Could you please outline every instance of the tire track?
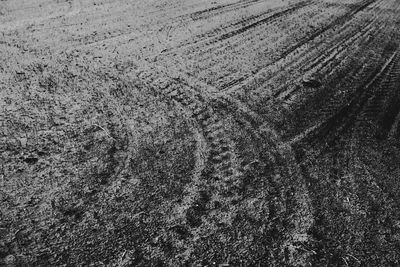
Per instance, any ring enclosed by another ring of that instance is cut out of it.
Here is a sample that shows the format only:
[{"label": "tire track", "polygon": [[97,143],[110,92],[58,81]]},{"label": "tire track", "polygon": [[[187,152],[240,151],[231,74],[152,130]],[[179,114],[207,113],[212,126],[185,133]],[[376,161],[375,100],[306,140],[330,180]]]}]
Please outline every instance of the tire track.
[{"label": "tire track", "polygon": [[[340,56],[349,56],[349,46],[365,45],[364,38],[369,35],[377,32],[375,20],[364,25],[362,29],[355,33],[355,29],[351,29],[350,32],[343,36],[338,37],[339,42],[332,41],[332,43],[336,43],[333,46],[321,53],[316,57],[308,55],[304,55],[301,57],[285,66],[285,69],[291,68],[292,69],[300,69],[304,71],[292,76],[293,78],[289,86],[286,84],[275,90],[274,97],[280,100],[286,101],[293,96],[294,93],[302,87],[298,83],[303,73],[317,73],[322,76],[323,69],[327,69],[331,72],[334,72],[342,63],[339,59]],[[319,49],[315,47],[311,52],[305,54],[311,54],[318,53]],[[337,31],[342,32],[348,29],[340,29]],[[270,78],[273,79],[275,75]],[[351,27],[349,26],[345,28]]]},{"label": "tire track", "polygon": [[[176,208],[176,221],[187,219],[185,214],[196,212],[195,217],[201,217],[203,208],[199,209],[197,202],[202,198],[202,192],[208,187],[210,183],[218,183],[218,181],[225,183],[233,179],[237,176],[239,165],[237,161],[238,156],[233,142],[230,137],[229,130],[224,127],[224,120],[213,105],[212,100],[205,98],[197,92],[190,90],[190,86],[179,78],[171,78],[162,71],[153,69],[149,72],[143,71],[137,75],[148,87],[153,88],[157,94],[161,94],[169,101],[174,101],[187,112],[197,126],[197,135],[198,145],[196,169],[194,171],[191,183],[185,187],[187,194],[184,198],[181,205]],[[196,227],[195,219],[189,219],[189,223]],[[208,172],[207,177],[204,177],[204,171],[206,167]],[[163,77],[163,83],[161,83],[159,77]]]},{"label": "tire track", "polygon": [[[393,78],[386,80],[384,87],[392,94],[394,101],[390,102],[386,108],[386,115],[382,115],[380,120],[387,121],[386,132],[389,132],[391,123],[395,120],[395,114],[397,114],[398,105],[395,100],[397,96],[393,96],[397,90],[391,89],[393,81],[392,81],[397,74],[396,70],[390,71],[382,70],[378,71],[376,66],[381,59],[376,57],[371,59],[366,59],[367,61],[363,63],[361,62],[358,67],[351,68],[349,73],[345,77],[344,81],[338,86],[334,88],[339,88],[337,91],[344,91],[339,89],[343,87],[349,96],[351,93],[350,100],[354,102],[357,98],[364,99],[362,104],[356,104],[360,107],[366,105],[367,98],[375,97],[374,93],[379,86],[383,86],[376,83],[372,89],[364,93],[363,88],[366,87],[370,88],[372,85],[367,86],[367,82],[378,77],[380,80],[386,77],[386,73]],[[364,45],[377,45],[382,46],[384,43],[383,57],[393,61],[382,63],[384,68],[392,68],[392,64],[396,66],[395,62],[397,57],[392,58],[398,49],[394,42],[387,40],[387,32],[383,31],[383,29],[387,30],[387,24],[383,23],[379,23],[376,36],[373,41]],[[343,106],[343,98],[345,97],[339,95],[321,110],[322,117],[329,118],[341,110],[346,109],[347,106],[352,106],[351,102]],[[301,135],[303,138],[316,129],[319,129],[325,122],[318,124],[295,137],[295,139],[299,140]],[[348,123],[341,132],[343,134],[354,124],[355,116],[360,116],[359,112],[364,112],[360,108],[356,113],[352,113],[353,120]],[[396,19],[394,15],[390,13],[387,14],[387,19]],[[397,3],[390,7],[397,11],[400,5]],[[356,88],[352,86],[355,84],[361,84],[363,85]],[[377,76],[371,79],[371,74],[376,74]],[[389,4],[385,3],[384,7],[389,8]],[[391,30],[395,31],[395,27],[393,25]],[[371,114],[377,112],[376,108]],[[316,139],[314,143],[319,143]],[[380,106],[378,103],[375,107]],[[385,14],[381,14],[382,18]],[[359,57],[356,53],[355,57]],[[380,11],[385,9],[381,8]],[[356,128],[359,126],[353,126]]]},{"label": "tire track", "polygon": [[314,3],[313,1],[307,0],[289,6],[283,9],[281,8],[273,9],[258,15],[253,15],[244,19],[239,20],[217,29],[212,30],[200,35],[195,36],[191,41],[181,44],[173,48],[164,51],[164,54],[167,55],[179,50],[184,49],[188,49],[193,46],[197,47],[202,46],[212,45],[218,43],[236,36],[262,25],[267,25],[275,22],[283,16],[291,14],[300,9],[308,6]]},{"label": "tire track", "polygon": [[339,110],[326,120],[314,127],[312,131],[307,134],[302,134],[303,138],[295,138],[297,142],[308,143],[313,147],[317,147],[323,139],[324,144],[321,145],[324,146],[329,145],[350,130],[361,114],[361,118],[365,117],[368,118],[368,115],[366,116],[361,113],[367,103],[369,96],[376,94],[376,88],[380,86],[387,78],[398,61],[398,54],[396,50],[387,60],[379,71],[374,71],[374,67],[370,66],[367,71],[367,73],[374,73],[365,83],[358,87],[349,101],[343,105]]},{"label": "tire track", "polygon": [[345,14],[344,15],[337,18],[332,22],[327,25],[316,31],[312,34],[301,39],[300,41],[280,55],[279,60],[285,57],[300,47],[313,40],[327,31],[333,28],[334,27],[345,24],[345,23],[353,18],[357,13],[361,12],[377,0],[365,0],[367,1],[363,1],[360,5],[355,7]]},{"label": "tire track", "polygon": [[[384,22],[381,18],[385,15],[385,9],[389,7],[390,3],[386,1],[377,1],[368,7],[370,14],[371,12],[372,17],[366,25],[358,26],[362,29],[357,29],[358,23],[355,24],[356,29],[350,28],[350,33],[339,37],[340,42],[335,42],[334,46],[330,47],[324,52],[317,57],[310,60],[305,61],[305,63],[300,66],[306,72],[313,70],[313,72],[322,73],[325,68],[328,76],[335,71],[340,64],[335,64],[335,62],[340,62],[339,57],[347,57],[349,46],[362,46],[367,47],[373,40],[372,36],[379,34],[385,28]],[[346,30],[350,27],[349,23],[346,23],[343,28],[337,30],[338,34],[339,34]],[[398,5],[392,8],[398,9]]]},{"label": "tire track", "polygon": [[[245,177],[249,175],[248,167],[250,162],[262,162],[262,166],[256,168],[258,173],[265,175],[269,182],[264,189],[271,193],[270,197],[276,199],[268,206],[273,210],[282,210],[284,218],[293,218],[297,223],[280,237],[279,245],[281,250],[290,249],[290,253],[298,254],[296,243],[300,240],[307,241],[307,232],[313,221],[311,203],[290,147],[283,145],[278,136],[270,127],[270,123],[266,122],[242,103],[227,96],[216,98],[210,93],[217,89],[189,78],[185,79],[185,74],[174,74],[172,79],[166,70],[156,70],[152,68],[137,75],[148,86],[154,88],[156,93],[164,95],[166,99],[171,99],[187,110],[200,130],[197,133],[198,146],[196,168],[193,173],[192,181],[185,189],[186,194],[180,204],[174,209],[172,218],[170,222],[172,228],[190,226],[188,230],[192,237],[199,238],[211,229],[219,229],[225,224],[225,220],[236,214],[238,207],[242,201],[241,192]],[[243,156],[237,147],[237,141],[234,131],[244,131],[239,135],[250,147],[251,155]],[[193,248],[193,244],[188,240],[184,255],[189,255]],[[272,165],[282,179],[274,180],[270,169]],[[163,77],[164,82],[160,82],[159,77]]]},{"label": "tire track", "polygon": [[397,51],[388,67],[388,70],[375,87],[376,88],[374,92],[369,92],[367,96],[370,96],[366,102],[367,102],[360,114],[355,123],[356,132],[357,136],[362,137],[363,140],[372,139],[374,135],[381,139],[386,139],[396,122],[396,117],[400,110],[400,104],[397,90],[400,86],[400,62],[398,53]]},{"label": "tire track", "polygon": [[[222,32],[226,31],[233,26],[234,27],[241,26],[246,23],[256,20],[258,16],[253,16],[251,17],[234,23],[224,27],[220,29],[213,30],[204,34],[196,36],[194,39],[198,41],[191,41],[174,47],[170,49],[165,49],[162,51],[163,55],[167,55],[175,51],[185,47],[199,43],[207,45],[217,43],[219,37],[213,38],[215,39],[210,39],[211,36],[214,36]],[[93,40],[85,43],[79,46],[96,44],[104,42],[113,41],[119,40],[120,38],[129,37],[135,32],[130,29],[123,31],[119,30],[119,33],[115,34],[110,34],[102,36],[98,36],[96,40]],[[178,21],[181,25],[186,22],[190,22],[187,18],[188,15],[174,17],[167,20],[166,24],[173,24]],[[251,0],[246,2],[239,5],[239,3],[233,4],[229,4],[226,6],[232,6],[232,8],[244,8],[263,0]],[[140,35],[135,37],[136,40],[140,38]],[[199,11],[205,13],[208,11]],[[270,9],[266,14],[271,12]],[[205,38],[207,40],[201,40]],[[258,15],[263,16],[264,15]]]},{"label": "tire track", "polygon": [[[127,29],[123,30],[114,31],[117,33],[108,33],[108,35],[97,36],[96,39],[82,44],[77,47],[111,41],[120,41],[120,39],[131,39],[138,40],[143,36],[139,35],[137,37],[137,29]],[[239,26],[246,22],[256,19],[254,17],[231,24],[220,29],[213,30],[204,34],[196,36],[194,41],[190,41],[172,48],[162,50],[162,54],[169,54],[186,46],[199,42],[203,39],[209,40],[210,37],[218,34],[222,32],[226,31],[233,26]],[[180,26],[181,25],[193,21],[193,19],[188,20],[188,15],[179,16],[177,17],[169,18],[163,23],[166,25],[172,25],[178,22]],[[250,1],[245,1],[246,4],[239,5],[237,8],[244,8],[251,5],[263,0],[252,0]],[[64,27],[73,26],[77,24],[70,24],[68,25],[62,25],[59,27]],[[270,9],[267,13],[271,13]],[[233,4],[232,8],[236,6]],[[214,44],[217,41],[213,41]],[[167,28],[169,27],[163,26]],[[135,34],[135,36],[132,35]]]},{"label": "tire track", "polygon": [[388,139],[396,140],[396,139],[400,138],[399,131],[400,133],[400,111],[399,111],[396,116],[394,120],[391,128],[388,134]]},{"label": "tire track", "polygon": [[[373,36],[381,31],[385,25],[381,17],[385,14],[384,11],[387,6],[388,8],[390,3],[386,1],[378,1],[373,3],[373,5],[369,6],[369,11],[372,15],[371,21],[364,25],[363,25],[361,29],[355,29],[356,33],[351,36],[346,36],[342,37],[342,41],[329,48],[327,52],[322,54],[310,63],[307,62],[308,66],[304,68],[306,72],[313,69],[318,72],[325,68],[332,70],[329,72],[334,72],[335,68],[331,68],[332,62],[339,61],[338,59],[346,53],[346,48],[351,45],[356,46],[364,45],[363,46],[367,47],[372,40],[369,36]],[[380,6],[383,4],[385,6]],[[339,30],[342,31],[343,29]]]},{"label": "tire track", "polygon": [[[372,20],[362,27],[360,30],[354,29],[350,30],[349,34],[337,38],[341,41],[335,43],[333,46],[323,52],[318,56],[308,60],[304,60],[305,62],[295,63],[290,67],[305,70],[299,75],[293,76],[293,85],[289,86],[285,85],[276,90],[274,97],[287,102],[298,90],[302,88],[299,84],[295,85],[304,73],[316,73],[321,76],[331,77],[339,67],[345,64],[345,59],[347,58],[356,51],[350,49],[353,47],[368,47],[368,44],[373,40],[369,36],[376,35],[381,31],[384,26],[382,22],[378,21],[378,15]],[[355,68],[350,71],[353,72],[359,69]],[[340,29],[337,31],[341,32],[345,29]],[[348,77],[353,77],[353,74]],[[285,89],[289,88],[289,90]]]},{"label": "tire track", "polygon": [[236,81],[229,84],[229,88],[228,86],[222,89],[223,93],[230,94],[241,89],[258,77],[263,75],[265,71],[266,72],[273,66],[280,65],[279,61],[280,63],[289,55],[302,49],[300,48],[311,42],[328,31],[336,27],[343,25],[347,22],[351,20],[355,15],[361,12],[376,1],[374,0],[367,0],[358,5],[351,9],[343,15],[335,19],[331,22],[325,26],[317,30],[313,33],[298,40],[294,45],[290,46],[283,52],[273,61],[267,65],[253,72],[253,75],[244,79],[242,78]]},{"label": "tire track", "polygon": [[[363,58],[363,51],[365,50],[358,48],[355,54],[348,54],[343,50],[343,59],[341,62],[339,56],[335,59],[341,63],[335,65],[335,60],[325,66],[322,66],[318,69],[327,76],[332,76],[332,80],[335,84],[327,84],[327,86],[332,86],[333,88],[337,88],[338,93],[342,94],[343,92],[347,93],[358,89],[354,88],[354,84],[363,84],[370,79],[371,73],[376,73],[376,64],[379,64],[380,58],[376,52],[374,58],[364,58],[363,62],[359,58]],[[373,32],[363,34],[364,37],[374,33],[374,38],[369,38],[365,40],[363,38],[359,39],[360,43],[356,43],[353,45],[366,49],[371,45],[377,44],[378,42],[387,43],[386,34],[383,30],[387,25],[382,21],[378,21]],[[342,103],[342,95],[339,99],[332,101],[321,110],[323,117],[326,115],[331,116],[333,110],[337,110]],[[346,62],[346,58],[350,57],[357,58],[358,64],[350,69],[345,73],[339,74],[338,78],[335,78],[335,70],[341,67],[346,68],[352,61]],[[380,12],[376,12],[377,16],[385,16]],[[338,84],[335,80],[341,80]],[[327,69],[324,73],[323,69]]]},{"label": "tire track", "polygon": [[[284,58],[282,63],[278,62],[279,67],[275,70],[270,70],[267,76],[262,72],[258,75],[264,78],[257,77],[253,78],[258,80],[263,79],[267,81],[267,84],[258,85],[258,87],[266,88],[271,88],[274,97],[285,104],[292,101],[296,95],[294,93],[303,88],[298,82],[305,73],[311,72],[321,75],[326,72],[326,76],[331,76],[337,68],[344,64],[342,59],[349,57],[349,53],[350,47],[367,47],[369,43],[375,39],[370,36],[374,36],[381,32],[385,26],[381,17],[383,12],[382,5],[387,6],[391,3],[385,1],[375,2],[370,6],[372,18],[364,21],[363,17],[358,16],[342,25],[343,26],[335,30],[335,34],[331,34],[334,38],[333,40],[321,41],[317,43],[313,43],[312,48],[304,49],[295,52],[295,58],[286,63]],[[274,88],[274,84],[279,84],[281,75],[280,69],[285,69],[285,72],[290,74],[291,79],[286,83],[278,88]],[[321,53],[321,43],[333,44]],[[244,89],[250,87],[252,83],[245,85]],[[376,10],[377,8],[379,12],[372,12]],[[363,22],[361,25],[359,19]],[[352,49],[350,53],[355,52]]]},{"label": "tire track", "polygon": [[[282,11],[280,11],[269,16],[265,18],[260,19],[247,25],[241,27],[235,30],[223,34],[214,40],[209,43],[220,42],[238,35],[257,27],[263,25],[268,24],[275,20],[285,15],[287,15],[296,11],[301,8],[303,8],[311,4],[313,2],[304,1],[306,2],[301,2],[297,4]],[[235,26],[238,25],[237,23]]]},{"label": "tire track", "polygon": [[[349,34],[342,37],[341,36],[341,40],[317,57],[311,62],[307,62],[303,65],[305,65],[304,71],[307,72],[311,70],[315,70],[316,72],[322,69],[329,64],[334,61],[347,50],[350,44],[364,44],[364,38],[369,35],[374,34],[377,26],[375,24],[377,21],[377,15],[371,21],[366,24],[368,25],[363,26],[362,29],[356,32],[352,32]],[[344,30],[343,28],[338,31]]]},{"label": "tire track", "polygon": [[[357,91],[360,85],[365,85],[371,78],[371,74],[377,73],[377,69],[376,65],[383,64],[380,58],[375,55],[375,57],[367,58],[361,61],[357,60],[357,62],[351,61],[347,62],[345,61],[335,66],[335,69],[342,68],[343,70],[335,74],[331,78],[331,82],[326,84],[320,91],[325,91],[325,96],[317,96],[317,100],[312,100],[315,102],[326,102],[322,107],[318,108],[318,117],[322,118],[322,122],[317,123],[294,137],[288,142],[293,145],[296,143],[300,142],[321,127],[324,122],[335,114],[339,110],[343,107],[343,102],[346,99],[351,99],[355,91]],[[361,49],[351,56],[355,58],[362,58],[363,49]],[[379,32],[376,38],[375,43],[385,37],[385,33]],[[308,116],[299,118],[305,126],[310,119]],[[352,68],[348,69],[346,66],[352,65],[355,64]],[[329,97],[329,101],[325,99]]]},{"label": "tire track", "polygon": [[234,10],[244,8],[258,3],[263,1],[265,0],[242,0],[237,2],[228,4],[220,5],[202,10],[198,11],[178,17],[179,18],[189,19],[196,21],[196,20],[205,19],[220,14]]}]

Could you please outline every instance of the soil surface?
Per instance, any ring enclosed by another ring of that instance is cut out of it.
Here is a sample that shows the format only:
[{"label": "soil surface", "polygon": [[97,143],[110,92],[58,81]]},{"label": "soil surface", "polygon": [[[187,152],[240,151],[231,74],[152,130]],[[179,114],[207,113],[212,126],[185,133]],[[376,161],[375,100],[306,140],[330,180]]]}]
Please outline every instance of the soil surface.
[{"label": "soil surface", "polygon": [[400,0],[394,0],[123,0],[0,0],[0,266],[15,266],[400,266]]}]

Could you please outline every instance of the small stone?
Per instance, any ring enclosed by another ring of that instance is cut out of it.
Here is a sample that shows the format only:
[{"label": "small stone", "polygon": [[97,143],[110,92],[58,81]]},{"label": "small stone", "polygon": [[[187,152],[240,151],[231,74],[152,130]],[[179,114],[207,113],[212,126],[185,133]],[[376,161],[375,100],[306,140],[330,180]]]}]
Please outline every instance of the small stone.
[{"label": "small stone", "polygon": [[27,138],[19,138],[20,143],[23,148],[25,148],[27,144]]},{"label": "small stone", "polygon": [[322,83],[318,77],[318,75],[316,74],[305,74],[303,77],[302,81],[303,85],[308,87],[317,88],[323,85],[322,84]]}]

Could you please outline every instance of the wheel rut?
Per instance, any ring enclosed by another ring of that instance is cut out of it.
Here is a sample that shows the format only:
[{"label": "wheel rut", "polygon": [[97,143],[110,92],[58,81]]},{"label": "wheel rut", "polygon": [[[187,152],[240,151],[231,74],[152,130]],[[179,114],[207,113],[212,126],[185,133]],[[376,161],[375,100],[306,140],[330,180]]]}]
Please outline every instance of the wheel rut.
[{"label": "wheel rut", "polygon": [[218,15],[222,13],[228,12],[234,10],[245,8],[249,6],[254,5],[260,2],[263,2],[263,0],[240,0],[242,1],[235,2],[233,3],[220,5],[202,10],[187,14],[180,17],[185,19],[189,18],[194,21],[207,18]]},{"label": "wheel rut", "polygon": [[385,139],[393,135],[398,130],[394,130],[397,128],[396,118],[399,114],[400,108],[398,89],[400,85],[400,63],[398,51],[388,60],[391,60],[387,66],[386,72],[381,74],[381,78],[376,82],[375,91],[367,93],[367,100],[355,122],[355,134],[362,140],[367,140],[376,137],[380,139]]},{"label": "wheel rut", "polygon": [[[323,27],[316,30],[311,34],[303,37],[294,44],[287,48],[270,63],[263,67],[253,72],[251,76],[247,77],[243,77],[231,82],[222,88],[223,93],[230,94],[240,90],[246,90],[247,87],[252,87],[252,83],[254,80],[262,77],[263,80],[267,80],[272,79],[271,72],[276,74],[278,73],[272,69],[276,66],[284,67],[284,61],[289,57],[287,56],[296,54],[295,58],[302,61],[306,61],[307,57],[300,56],[305,53],[310,54],[313,50],[307,50],[303,52],[301,48],[310,43],[327,32],[332,30],[337,27],[347,27],[349,22],[359,13],[363,11],[374,3],[376,0],[364,1],[360,4],[353,7],[343,15],[335,19]],[[297,61],[290,60],[290,65]],[[334,41],[334,46],[339,45]],[[314,51],[316,51],[318,47],[314,47]]]},{"label": "wheel rut", "polygon": [[284,8],[279,8],[273,9],[258,15],[254,15],[246,18],[235,21],[221,27],[196,36],[191,40],[175,47],[170,49],[166,49],[163,53],[167,55],[179,50],[193,49],[196,47],[207,46],[211,46],[219,43],[223,41],[244,33],[259,26],[264,25],[270,24],[276,21],[284,16],[291,14],[301,9],[313,4],[313,1],[307,0],[309,1],[302,1],[298,3],[290,5]]},{"label": "wheel rut", "polygon": [[[294,138],[298,141],[309,143],[312,147],[325,146],[330,145],[341,136],[345,135],[349,131],[355,127],[358,133],[367,140],[371,131],[364,127],[378,120],[384,116],[385,104],[395,91],[398,84],[399,58],[398,51],[394,51],[378,71],[371,64],[365,73],[372,73],[365,83],[358,87],[353,94],[353,95],[346,103],[342,104],[341,108],[330,117],[314,127],[306,134],[302,134],[302,138]],[[387,130],[385,134],[389,132],[396,119],[392,115],[386,128]],[[324,144],[319,144],[320,140],[324,140]]]},{"label": "wheel rut", "polygon": [[[333,41],[334,45],[330,47],[322,52],[311,50],[310,54],[316,53],[318,56],[314,56],[310,57],[304,54],[304,60],[297,60],[288,67],[304,70],[298,75],[293,75],[293,82],[290,86],[286,85],[282,86],[276,90],[273,97],[286,101],[292,98],[294,93],[302,87],[298,83],[304,73],[315,73],[321,76],[331,76],[338,68],[344,64],[346,58],[348,58],[354,51],[350,51],[352,47],[366,47],[374,40],[368,36],[370,36],[379,34],[384,26],[378,19],[379,14],[377,13],[373,19],[361,26],[361,29],[353,26],[345,26],[337,30],[339,37],[337,42]],[[356,67],[349,72],[353,72],[356,70],[360,70]],[[340,36],[341,32],[346,32],[344,36]]]},{"label": "wheel rut", "polygon": [[[282,250],[289,249],[293,259],[297,257],[300,247],[293,245],[302,240],[307,243],[307,232],[312,223],[312,209],[307,193],[290,147],[281,144],[279,137],[270,126],[270,124],[246,107],[243,103],[228,96],[215,97],[215,88],[192,79],[181,73],[171,74],[171,70],[164,70],[160,67],[149,65],[149,69],[139,71],[137,75],[146,85],[165,97],[166,101],[173,101],[180,107],[185,110],[192,121],[197,142],[196,161],[196,166],[192,174],[192,181],[186,186],[185,194],[179,204],[173,209],[170,221],[171,229],[184,227],[196,239],[206,239],[210,236],[216,235],[223,229],[227,227],[235,220],[241,220],[243,205],[247,205],[243,194],[250,194],[258,200],[269,204],[261,212],[271,220],[276,216],[272,211],[279,209],[281,213],[276,219],[283,220],[287,217],[294,217],[296,222],[295,227],[289,229],[276,241],[275,246]],[[180,255],[187,258],[197,247],[189,240],[184,242],[184,253]],[[252,179],[261,182],[259,189],[250,183]],[[265,192],[271,192],[266,197],[276,199],[272,201],[265,199]],[[250,231],[254,231],[253,226],[247,225]]]}]

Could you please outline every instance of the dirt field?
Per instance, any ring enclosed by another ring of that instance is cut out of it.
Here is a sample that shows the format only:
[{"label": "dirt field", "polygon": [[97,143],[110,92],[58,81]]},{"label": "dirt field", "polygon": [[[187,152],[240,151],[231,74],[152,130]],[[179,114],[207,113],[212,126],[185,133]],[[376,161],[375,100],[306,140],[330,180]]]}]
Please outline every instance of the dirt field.
[{"label": "dirt field", "polygon": [[0,266],[368,266],[400,266],[400,0],[145,0],[34,0],[0,0]]}]

